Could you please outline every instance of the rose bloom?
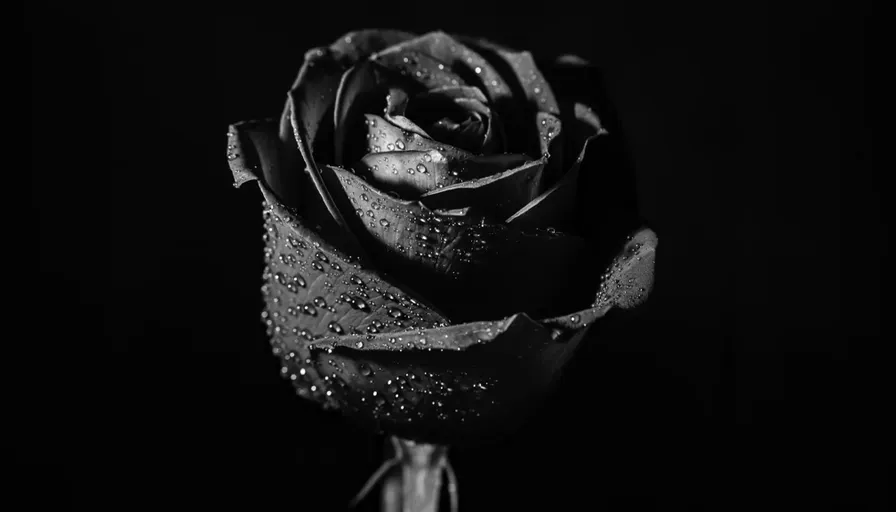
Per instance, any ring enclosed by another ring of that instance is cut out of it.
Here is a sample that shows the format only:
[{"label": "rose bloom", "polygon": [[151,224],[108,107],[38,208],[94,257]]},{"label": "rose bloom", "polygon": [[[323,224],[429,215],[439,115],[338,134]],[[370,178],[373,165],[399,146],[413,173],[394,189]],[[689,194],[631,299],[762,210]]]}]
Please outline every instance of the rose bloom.
[{"label": "rose bloom", "polygon": [[522,418],[549,389],[591,325],[616,306],[626,310],[644,301],[652,285],[656,237],[627,206],[634,187],[619,178],[627,172],[612,128],[606,127],[593,65],[574,57],[559,58],[540,70],[530,52],[509,49],[487,41],[433,32],[420,36],[390,29],[352,32],[330,45],[308,51],[280,118],[235,123],[229,130],[228,160],[237,186],[254,179],[264,195],[265,256],[263,317],[284,377],[293,382],[299,395],[340,410],[373,429],[420,442],[445,444],[490,436]]}]

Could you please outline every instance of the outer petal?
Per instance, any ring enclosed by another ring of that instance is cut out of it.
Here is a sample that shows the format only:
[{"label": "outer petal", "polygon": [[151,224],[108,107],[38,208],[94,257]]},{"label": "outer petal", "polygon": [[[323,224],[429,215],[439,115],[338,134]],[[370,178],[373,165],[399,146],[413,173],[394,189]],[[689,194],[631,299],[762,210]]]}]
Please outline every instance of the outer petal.
[{"label": "outer petal", "polygon": [[467,85],[464,79],[459,75],[451,71],[445,63],[428,54],[416,52],[402,52],[399,47],[393,47],[385,51],[370,56],[372,61],[388,69],[393,70],[415,81],[425,88],[433,88],[447,86]]},{"label": "outer petal", "polygon": [[553,91],[536,64],[535,60],[530,52],[513,50],[483,39],[461,38],[463,42],[487,59],[492,66],[510,82],[508,75],[511,73],[517,83],[521,86],[526,98],[540,111],[546,112],[556,115],[560,115],[560,108]]},{"label": "outer petal", "polygon": [[332,234],[331,242],[345,245],[353,243],[351,238],[344,235],[327,210],[308,174],[301,172],[303,164],[293,136],[292,127],[288,119],[291,107],[288,101],[284,113],[285,121],[281,118],[279,128],[273,119],[237,123],[231,126],[228,135],[228,158],[234,177],[236,187],[257,178],[283,203],[298,209],[307,221],[321,230]]},{"label": "outer petal", "polygon": [[336,98],[337,90],[342,73],[342,66],[335,59],[331,52],[325,49],[315,49],[307,52],[305,62],[293,87],[288,94],[288,104],[290,120],[298,148],[306,164],[307,171],[323,203],[337,225],[345,229],[344,220],[333,204],[330,194],[320,177],[320,172],[316,157],[320,157],[322,161],[332,161],[332,145],[333,125],[330,121]]},{"label": "outer petal", "polygon": [[295,149],[294,141],[283,142],[280,137],[280,126],[273,118],[264,120],[244,121],[231,125],[228,131],[228,161],[234,177],[235,186],[239,187],[246,182],[257,179],[262,181],[280,201],[295,206],[299,204],[299,182],[301,175],[294,171],[301,167],[301,158],[297,151],[289,151],[289,147]]},{"label": "outer petal", "polygon": [[[489,62],[480,55],[444,32],[435,31],[407,41],[388,49],[373,57],[378,60],[385,59],[398,65],[409,64],[404,61],[405,57],[409,60],[418,55],[425,55],[431,58],[437,68],[440,63],[445,68],[438,71],[448,70],[469,85],[480,86],[493,103],[511,97],[512,92],[505,79],[490,66]],[[410,66],[409,71],[414,74],[418,69]],[[424,62],[417,63],[427,71],[428,66],[423,66]]]},{"label": "outer petal", "polygon": [[446,325],[445,318],[420,298],[413,297],[407,289],[394,284],[390,278],[370,268],[363,260],[343,252],[313,230],[309,229],[295,212],[279,204],[264,184],[260,183],[266,201],[265,216],[266,265],[262,290],[265,302],[264,318],[276,354],[282,358],[282,375],[293,381],[300,395],[334,405],[327,392],[329,378],[310,366],[308,347],[312,340],[325,336],[386,332],[402,330],[415,326],[429,328]]},{"label": "outer petal", "polygon": [[346,71],[341,78],[336,97],[336,104],[334,110],[334,124],[335,128],[334,141],[334,161],[336,165],[343,165],[343,162],[355,160],[363,155],[363,147],[354,147],[350,150],[346,147],[349,141],[360,140],[363,136],[365,129],[360,123],[364,118],[364,113],[383,109],[381,105],[385,100],[388,89],[387,79],[374,63],[362,62]]},{"label": "outer petal", "polygon": [[368,57],[374,53],[415,37],[412,33],[397,30],[385,29],[365,29],[347,33],[333,43],[330,47],[348,66]]},{"label": "outer petal", "polygon": [[533,410],[532,405],[543,399],[591,326],[615,306],[630,307],[644,300],[652,284],[656,237],[650,230],[642,230],[632,237],[607,272],[593,307],[567,315],[536,321],[522,313],[497,321],[482,321],[431,329],[414,329],[396,333],[334,337],[314,341],[311,345],[312,363],[319,371],[332,377],[335,398],[349,415],[372,428],[425,442],[447,444],[506,430]]}]

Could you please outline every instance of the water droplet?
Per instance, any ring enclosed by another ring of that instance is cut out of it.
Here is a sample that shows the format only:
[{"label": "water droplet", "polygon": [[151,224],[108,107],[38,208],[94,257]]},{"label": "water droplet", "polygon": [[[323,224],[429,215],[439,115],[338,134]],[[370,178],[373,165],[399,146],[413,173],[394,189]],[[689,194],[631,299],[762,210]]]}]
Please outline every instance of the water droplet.
[{"label": "water droplet", "polygon": [[363,343],[364,342],[359,340],[354,344],[357,349],[362,349],[364,345]]},{"label": "water droplet", "polygon": [[482,72],[482,68],[480,66],[476,66],[474,69],[474,70],[476,74],[480,74]]},{"label": "water droplet", "polygon": [[401,318],[405,317],[405,315],[403,311],[399,308],[392,306],[390,306],[387,310],[387,314],[392,317],[395,318]]},{"label": "water droplet", "polygon": [[387,143],[386,146],[387,151],[394,151],[395,147],[393,143]]},{"label": "water droplet", "polygon": [[424,157],[424,161],[428,163],[431,162],[432,162],[433,158],[432,157],[429,153],[425,153],[423,159]]},{"label": "water droplet", "polygon": [[316,261],[312,261],[311,263],[311,267],[318,271],[322,272],[325,270],[324,269],[320,262]]},{"label": "water droplet", "polygon": [[344,333],[345,332],[344,330],[338,323],[334,322],[330,322],[328,325],[328,329],[332,332],[340,335]]},{"label": "water droplet", "polygon": [[309,304],[304,304],[302,307],[303,314],[304,313],[311,316],[315,316],[317,315],[317,311],[313,305]]},{"label": "water droplet", "polygon": [[365,285],[364,281],[359,277],[356,275],[352,275],[349,279],[350,282],[355,285],[361,286]]},{"label": "water droplet", "polygon": [[326,302],[322,297],[318,296],[313,299],[312,302],[316,307],[320,307],[321,308],[326,307]]},{"label": "water droplet", "polygon": [[399,140],[395,142],[395,147],[400,150],[404,150],[406,146],[405,145],[403,141]]},{"label": "water droplet", "polygon": [[379,224],[384,227],[388,227],[390,224],[390,223],[387,219],[383,218],[381,220],[380,218]]},{"label": "water droplet", "polygon": [[569,321],[572,323],[578,323],[580,320],[580,316],[577,314],[573,315],[572,314],[569,318]]},{"label": "water droplet", "polygon": [[405,171],[409,174],[413,175],[415,172],[416,171],[412,168],[409,168]]},{"label": "water droplet", "polygon": [[416,166],[417,171],[421,172],[422,173],[426,173],[427,171],[427,170],[426,166],[421,163]]},{"label": "water droplet", "polygon": [[369,306],[363,299],[357,298],[352,302],[352,306],[356,309],[367,311],[369,311]]}]

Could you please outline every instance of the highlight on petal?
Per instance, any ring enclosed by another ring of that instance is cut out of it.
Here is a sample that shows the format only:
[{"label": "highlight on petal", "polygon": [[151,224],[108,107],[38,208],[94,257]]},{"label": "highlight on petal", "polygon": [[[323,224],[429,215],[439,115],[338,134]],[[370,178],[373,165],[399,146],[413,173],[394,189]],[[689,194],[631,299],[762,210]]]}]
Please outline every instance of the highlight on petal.
[{"label": "highlight on petal", "polygon": [[405,64],[403,59],[422,54],[430,56],[436,61],[436,67],[442,63],[443,69],[461,77],[469,86],[480,85],[489,98],[493,102],[510,97],[511,91],[504,78],[493,69],[487,60],[480,55],[449,35],[441,31],[434,31],[406,41],[384,51],[379,55],[388,54],[391,62],[399,63],[399,59]]},{"label": "highlight on petal", "polygon": [[420,202],[433,209],[447,209],[463,207],[470,207],[473,214],[492,217],[501,222],[538,196],[542,172],[544,168],[544,159],[527,162],[519,167],[483,178],[458,183],[428,192],[420,197]]},{"label": "highlight on petal", "polygon": [[[550,155],[558,160],[562,160],[562,154],[554,154],[562,151],[556,145],[552,146],[553,141],[558,138],[562,130],[562,124],[559,118],[551,114],[543,112],[538,112],[536,116],[537,123],[540,136],[540,144],[541,154],[538,156]],[[549,150],[553,147],[554,153]]]},{"label": "highlight on petal", "polygon": [[281,374],[292,381],[301,396],[337,406],[330,397],[328,379],[317,372],[310,362],[309,346],[313,340],[336,335],[384,333],[412,328],[432,328],[446,325],[446,319],[432,307],[387,276],[371,268],[366,262],[333,246],[330,234],[325,237],[306,226],[303,219],[292,210],[277,202],[263,184],[259,184],[267,201],[264,213],[266,235],[264,283],[262,289],[265,305],[264,318],[275,352],[282,360]]},{"label": "highlight on petal", "polygon": [[[433,190],[453,184],[489,176],[520,165],[529,160],[528,155],[502,154],[475,156],[447,145],[438,145],[435,149],[425,150],[381,152],[370,153],[363,158],[357,171],[375,185],[385,191],[394,192],[403,198],[413,199]],[[418,141],[421,148],[429,144],[425,138]]]},{"label": "highlight on petal", "polygon": [[658,242],[658,238],[652,230],[645,228],[632,235],[623,249],[615,259],[609,270],[604,274],[601,288],[595,301],[595,306],[611,303],[624,309],[631,309],[643,303],[653,288],[656,249]]},{"label": "highlight on petal", "polygon": [[446,159],[461,159],[473,157],[471,153],[431,139],[423,130],[411,122],[410,130],[395,123],[402,116],[394,116],[387,119],[374,114],[364,114],[364,123],[367,130],[368,151],[374,153],[392,151],[424,151],[439,150]]}]

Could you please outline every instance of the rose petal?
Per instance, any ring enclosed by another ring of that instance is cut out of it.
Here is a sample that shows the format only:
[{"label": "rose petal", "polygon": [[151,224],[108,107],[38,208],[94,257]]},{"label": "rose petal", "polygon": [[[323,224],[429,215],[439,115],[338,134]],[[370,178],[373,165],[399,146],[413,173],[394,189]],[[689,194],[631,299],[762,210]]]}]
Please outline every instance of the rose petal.
[{"label": "rose petal", "polygon": [[436,67],[440,63],[449,71],[460,76],[468,85],[480,85],[483,90],[492,102],[511,97],[511,91],[504,78],[493,70],[488,61],[474,51],[442,31],[434,31],[401,43],[378,54],[387,55],[392,63],[411,55],[427,55],[436,61]]},{"label": "rose petal", "polygon": [[[312,361],[318,371],[332,377],[334,393],[333,397],[353,419],[365,425],[410,439],[448,444],[498,433],[527,417],[533,409],[532,404],[544,399],[568,355],[581,340],[581,336],[558,342],[552,339],[549,331],[523,313],[501,322],[481,322],[465,325],[460,329],[409,331],[393,336],[352,337],[348,340],[320,340],[311,347]],[[449,345],[465,345],[461,351]]]},{"label": "rose petal", "polygon": [[454,86],[467,84],[459,75],[452,72],[444,63],[429,55],[415,51],[405,52],[396,51],[396,46],[373,55],[370,59],[386,68],[397,72],[415,81],[426,89],[450,85]]},{"label": "rose petal", "polygon": [[412,199],[437,188],[475,179],[486,177],[520,165],[529,160],[527,155],[502,154],[475,156],[443,144],[434,149],[426,151],[419,150],[370,153],[362,159],[357,171],[375,185],[386,191],[394,192],[405,198]]},{"label": "rose petal", "polygon": [[340,56],[340,60],[344,60],[348,66],[355,63],[374,53],[415,37],[412,33],[397,30],[381,29],[366,29],[350,32],[341,37],[330,46],[331,50]]},{"label": "rose petal", "polygon": [[[553,91],[542,73],[538,68],[534,59],[529,51],[516,51],[483,39],[462,38],[462,41],[484,57],[498,73],[502,73],[505,80],[513,86],[514,82],[520,85],[525,96],[538,110],[556,115],[560,115],[560,109]],[[511,72],[513,78],[509,77]]]},{"label": "rose petal", "polygon": [[369,267],[366,263],[332,245],[329,236],[325,238],[304,224],[304,220],[293,211],[280,204],[263,183],[258,182],[267,201],[265,211],[266,266],[262,290],[265,303],[264,318],[276,352],[282,359],[284,376],[292,380],[301,396],[336,405],[328,396],[326,380],[308,364],[308,347],[312,339],[343,334],[399,331],[415,326],[429,328],[445,324],[445,318],[421,299],[410,294],[406,288],[395,285],[389,278]]},{"label": "rose petal", "polygon": [[[387,87],[385,79],[372,62],[362,62],[350,68],[342,75],[335,100],[334,117],[335,134],[334,138],[335,158],[336,165],[342,165],[346,158],[353,159],[351,155],[346,155],[346,141],[360,138],[360,134],[364,131],[363,127],[355,125],[352,120],[361,120],[364,113],[371,110],[379,110],[375,105],[383,100]],[[364,149],[356,150],[362,154]]]},{"label": "rose petal", "polygon": [[487,104],[488,100],[479,88],[467,86],[443,86],[426,91],[423,95],[437,95],[453,99],[460,98],[464,98],[476,100],[482,104]]},{"label": "rose petal", "polygon": [[512,421],[519,421],[533,405],[544,398],[592,325],[615,306],[628,307],[644,299],[651,288],[656,244],[656,235],[645,229],[637,233],[625,246],[609,270],[593,307],[558,317],[548,318],[539,322],[524,314],[516,314],[499,321],[481,321],[430,329],[413,329],[387,334],[341,336],[316,340],[309,346],[317,372],[331,376],[334,390],[333,398],[341,404],[344,411],[363,424],[411,439],[434,443],[449,444],[487,435],[496,428],[507,429]]},{"label": "rose petal", "polygon": [[[369,144],[367,148],[369,152],[402,151],[420,151],[441,150],[445,158],[458,159],[472,158],[472,154],[452,146],[435,141],[428,137],[422,129],[413,125],[416,130],[409,130],[395,123],[397,116],[390,119],[385,119],[374,114],[364,114],[364,124],[367,131]],[[424,132],[423,136],[418,132]]]},{"label": "rose petal", "polygon": [[295,149],[294,142],[290,140],[286,145],[280,138],[280,125],[273,119],[238,122],[230,126],[228,132],[228,161],[234,178],[235,186],[239,187],[246,182],[257,179],[263,181],[280,201],[295,206],[299,203],[299,181],[302,175],[294,170],[301,167],[301,157]]},{"label": "rose petal", "polygon": [[236,187],[248,181],[256,179],[263,183],[281,202],[298,208],[305,219],[320,226],[326,232],[334,233],[334,242],[351,244],[352,240],[341,235],[341,230],[327,209],[308,174],[301,172],[302,158],[297,148],[289,118],[291,105],[288,99],[278,130],[273,119],[237,123],[231,126],[228,135],[228,157]]},{"label": "rose petal", "polygon": [[420,201],[428,207],[435,209],[448,209],[464,207],[470,207],[473,214],[493,217],[500,222],[531,201],[538,195],[542,172],[544,168],[544,159],[528,162],[517,168],[476,180],[466,181],[428,192],[420,197]]},{"label": "rose petal", "polygon": [[539,184],[540,191],[553,183],[555,177],[561,173],[563,168],[563,141],[562,124],[559,118],[551,114],[544,112],[538,112],[536,115],[536,121],[539,133],[540,152],[539,156],[547,158],[547,163],[543,179]]},{"label": "rose petal", "polygon": [[333,118],[331,112],[335,103],[338,85],[341,79],[342,68],[327,49],[318,49],[310,50],[306,55],[306,59],[292,88],[288,94],[290,120],[298,148],[306,164],[308,173],[325,206],[337,225],[345,229],[344,220],[333,204],[330,194],[320,177],[319,167],[315,158],[319,157],[323,161],[332,161],[332,147],[330,143],[334,126],[328,121]]},{"label": "rose petal", "polygon": [[631,309],[645,302],[653,287],[656,250],[658,243],[657,235],[648,228],[641,228],[627,239],[623,247],[601,277],[601,282],[592,307],[570,314],[541,320],[546,326],[574,330],[588,325],[601,316],[610,308],[617,306],[623,309]]},{"label": "rose petal", "polygon": [[475,154],[483,154],[485,145],[489,138],[494,138],[491,127],[492,112],[486,105],[477,99],[463,96],[459,88],[452,88],[445,94],[445,87],[436,92],[429,91],[416,95],[408,104],[405,115],[416,123],[425,126],[433,139],[448,143]]}]

